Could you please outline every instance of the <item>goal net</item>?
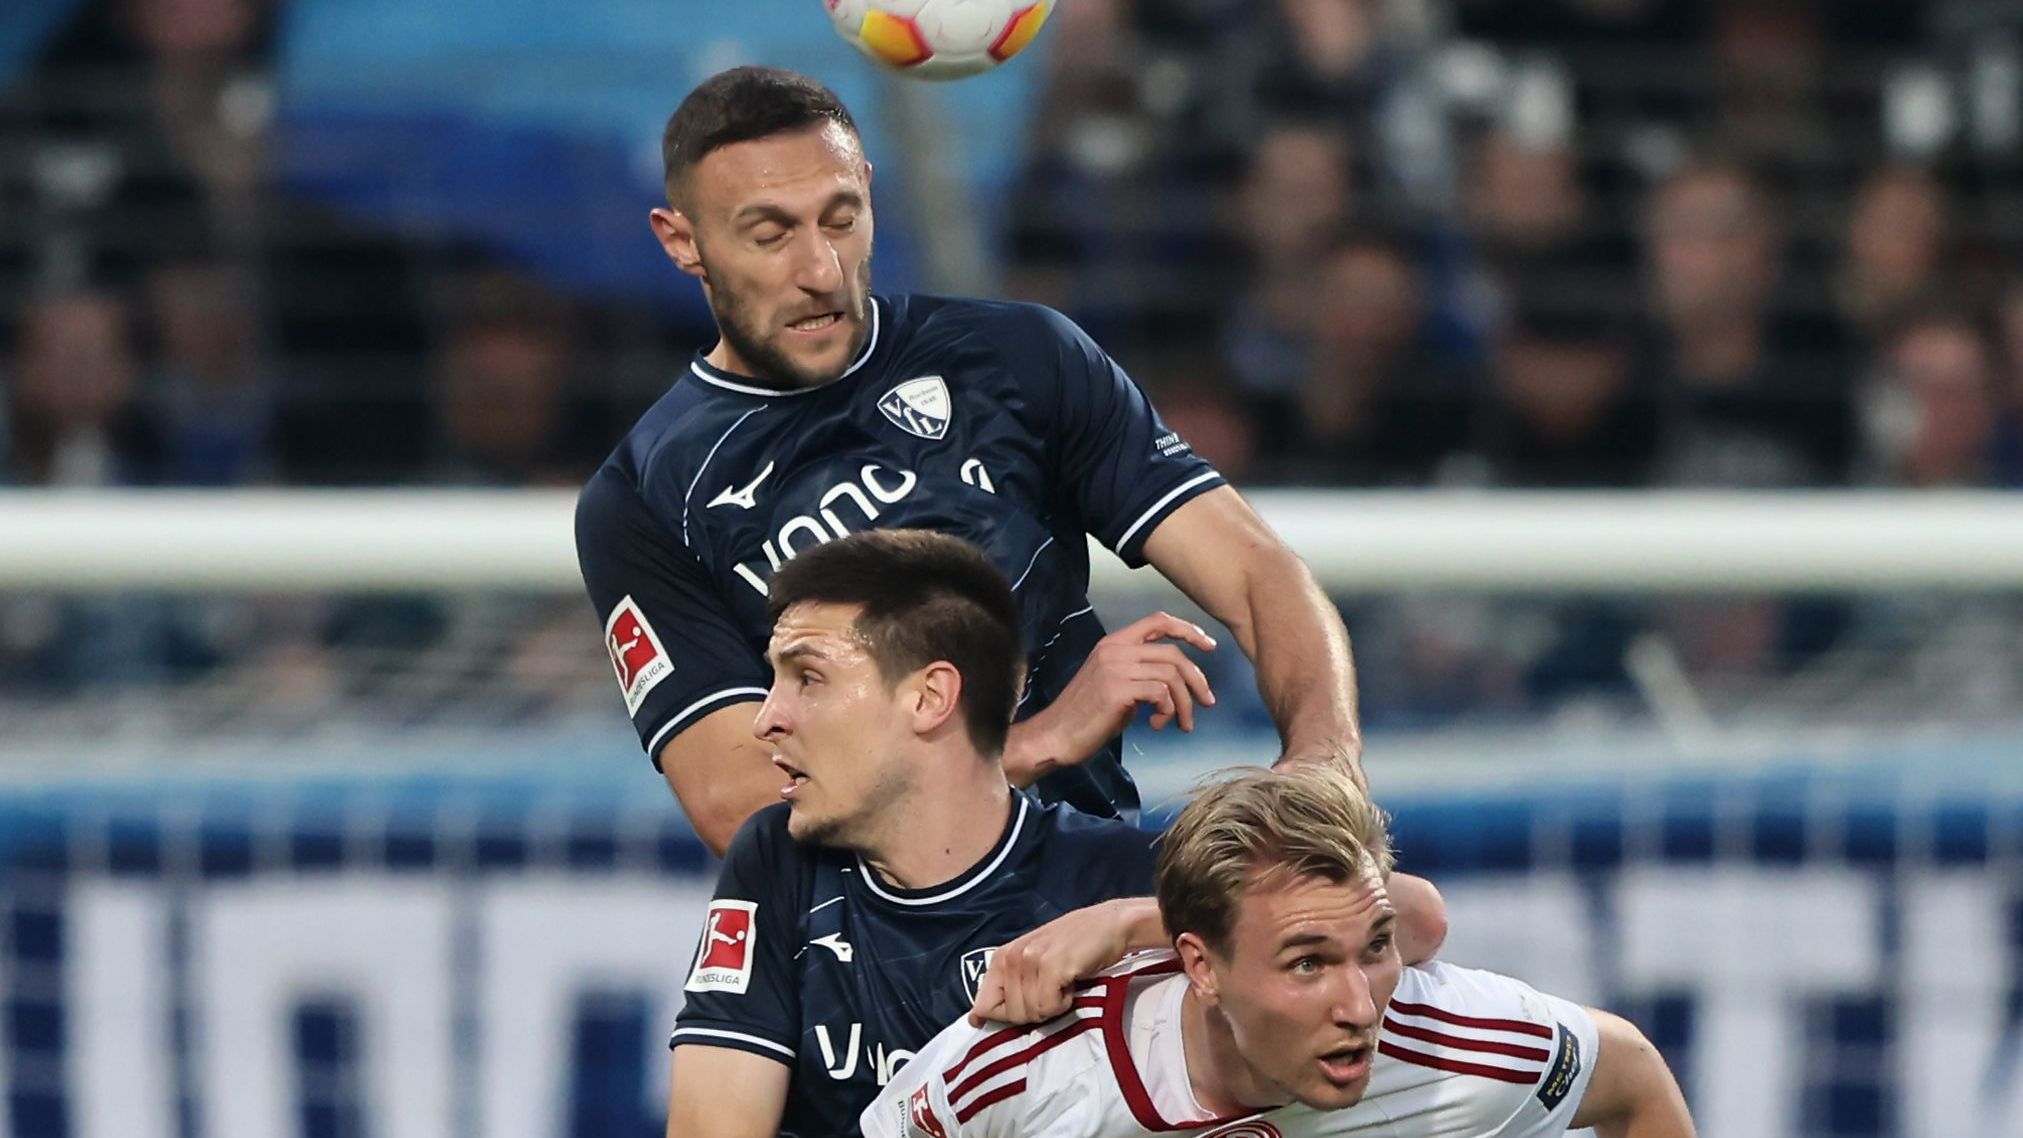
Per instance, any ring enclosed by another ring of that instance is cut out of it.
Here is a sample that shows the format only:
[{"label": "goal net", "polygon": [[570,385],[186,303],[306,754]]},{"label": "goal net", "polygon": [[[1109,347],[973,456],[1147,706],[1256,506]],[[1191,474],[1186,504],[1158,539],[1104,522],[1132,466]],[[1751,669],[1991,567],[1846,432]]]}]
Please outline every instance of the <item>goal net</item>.
[{"label": "goal net", "polygon": [[[663,1047],[712,877],[709,863],[632,737],[572,561],[567,495],[414,494],[0,497],[0,1003],[0,1136],[657,1135],[667,1076]],[[1769,1138],[2023,1134],[2023,1075],[2014,1016],[2023,955],[2023,511],[2003,497],[1383,496],[1283,494],[1256,500],[1340,602],[1357,644],[1373,784],[1394,819],[1403,865],[1445,889],[1454,928],[1442,955],[1630,1014],[1667,1053],[1706,1132]],[[1241,656],[1228,646],[1205,661],[1220,698],[1191,737],[1133,728],[1128,759],[1159,816],[1200,772],[1273,757],[1276,743]],[[1112,562],[1098,562],[1096,602],[1113,625],[1185,598]],[[896,1067],[906,1056],[867,1039],[854,1061]]]}]

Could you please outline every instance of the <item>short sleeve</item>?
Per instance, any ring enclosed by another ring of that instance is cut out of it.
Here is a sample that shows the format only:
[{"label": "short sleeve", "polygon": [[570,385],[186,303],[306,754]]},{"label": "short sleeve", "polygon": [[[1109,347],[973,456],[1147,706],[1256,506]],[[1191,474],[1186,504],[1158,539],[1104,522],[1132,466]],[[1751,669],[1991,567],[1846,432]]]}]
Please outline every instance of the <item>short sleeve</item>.
[{"label": "short sleeve", "polygon": [[764,661],[746,638],[696,555],[661,526],[637,491],[616,469],[607,466],[587,484],[578,500],[575,524],[579,568],[604,632],[605,643],[626,707],[643,746],[657,768],[661,744],[699,719],[731,703],[764,699],[771,679]]},{"label": "short sleeve", "polygon": [[669,1042],[670,1047],[692,1044],[724,1047],[756,1053],[792,1066],[800,1033],[800,997],[794,961],[801,881],[805,878],[785,829],[785,807],[775,806],[758,812],[742,826],[729,847],[684,987],[685,1000]]},{"label": "short sleeve", "polygon": [[1078,510],[1085,529],[1132,566],[1143,565],[1142,543],[1164,518],[1193,498],[1225,483],[1221,475],[1163,422],[1138,386],[1084,331],[1060,313],[1036,307],[1044,327],[1029,350],[1041,356],[1032,361],[1032,375],[1049,377],[1058,385],[1052,393],[1036,392],[1043,401],[1051,394],[1051,421],[1045,425],[1059,485]]},{"label": "short sleeve", "polygon": [[1598,1028],[1592,1014],[1580,1005],[1526,988],[1528,996],[1545,1010],[1541,1019],[1553,1029],[1552,1058],[1517,1113],[1499,1134],[1504,1138],[1552,1138],[1568,1130],[1590,1083],[1600,1044]]},{"label": "short sleeve", "polygon": [[1554,1138],[1566,1131],[1588,1087],[1598,1048],[1598,1031],[1592,1014],[1578,1004],[1540,992],[1518,979],[1436,961],[1410,970],[1385,1012],[1381,1049],[1386,1056],[1401,1063],[1438,1070],[1455,1080],[1456,1092],[1419,1106],[1463,1112],[1466,1122],[1455,1124],[1489,1138]]}]

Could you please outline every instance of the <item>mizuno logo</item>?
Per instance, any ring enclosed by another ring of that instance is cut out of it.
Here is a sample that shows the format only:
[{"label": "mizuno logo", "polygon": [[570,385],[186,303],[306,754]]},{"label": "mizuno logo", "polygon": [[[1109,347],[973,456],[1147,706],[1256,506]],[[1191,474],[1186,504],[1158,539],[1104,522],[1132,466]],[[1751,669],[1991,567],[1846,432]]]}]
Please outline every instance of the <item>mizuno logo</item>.
[{"label": "mizuno logo", "polygon": [[817,945],[832,951],[841,962],[848,963],[852,961],[854,953],[853,946],[843,939],[841,933],[831,933],[808,941],[812,945]]},{"label": "mizuno logo", "polygon": [[755,495],[758,488],[775,470],[775,462],[769,462],[763,471],[749,483],[743,487],[727,487],[707,504],[706,509],[724,505],[734,505],[747,510],[753,509],[756,504]]}]

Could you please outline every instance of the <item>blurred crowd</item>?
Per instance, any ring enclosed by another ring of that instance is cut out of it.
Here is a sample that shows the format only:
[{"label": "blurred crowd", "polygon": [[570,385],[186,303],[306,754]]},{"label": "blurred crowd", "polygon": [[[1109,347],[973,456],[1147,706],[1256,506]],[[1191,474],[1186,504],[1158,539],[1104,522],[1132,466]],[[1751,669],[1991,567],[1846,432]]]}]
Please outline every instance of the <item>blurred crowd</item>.
[{"label": "blurred crowd", "polygon": [[[1080,0],[1062,6],[1032,157],[1010,198],[1009,290],[1071,311],[1124,360],[1178,430],[1240,483],[1335,487],[1662,488],[2017,487],[2023,475],[2023,56],[2023,5],[1742,0]],[[1346,600],[1373,726],[1647,702],[1686,723],[1762,701],[1861,704],[1874,716],[2007,715],[2023,700],[2023,623],[2011,604],[1713,597],[1555,602]]]},{"label": "blurred crowd", "polygon": [[[2011,36],[2004,56],[1954,59],[1941,4],[1832,4],[1819,0],[1268,0],[1081,0],[1063,6],[1035,154],[1013,198],[1011,292],[1045,298],[1083,318],[1226,470],[1242,481],[1334,486],[1735,487],[2013,485],[2023,480],[2017,413],[2023,409],[2023,248],[2015,239],[2023,87],[2010,80],[2005,123],[1971,117],[1974,76],[2019,64]],[[1926,87],[1959,74],[1957,98],[1926,111],[1908,63],[1937,59]]]},{"label": "blurred crowd", "polygon": [[[584,480],[652,394],[623,388],[618,360],[633,353],[664,364],[689,349],[634,312],[583,304],[477,250],[434,235],[382,230],[290,194],[278,185],[277,29],[285,0],[85,0],[0,99],[0,487],[456,486],[572,487]],[[19,695],[200,681],[221,689],[210,705],[221,718],[266,714],[307,721],[355,698],[416,713],[462,694],[511,714],[583,699],[586,676],[605,695],[596,643],[574,598],[233,599],[0,597],[0,687]]]},{"label": "blurred crowd", "polygon": [[[1029,154],[999,213],[1004,292],[1067,310],[1127,365],[1178,429],[1240,484],[1378,487],[1990,487],[2023,485],[2023,232],[2023,7],[1950,0],[1873,4],[1799,0],[1065,0],[1055,14]],[[88,0],[0,99],[0,484],[30,486],[471,485],[577,485],[694,345],[635,306],[576,299],[440,235],[384,232],[276,188],[278,0]],[[1688,673],[1753,679],[1878,635],[1853,606],[1721,599],[1659,605],[1349,605],[1376,720],[1527,707],[1633,686],[1638,644],[1661,643]],[[469,619],[442,602],[104,604],[0,597],[0,681],[61,689],[125,678],[204,677],[249,661],[312,709],[346,682],[322,663],[341,646],[487,660],[492,671],[442,680],[482,691],[510,671],[531,711],[580,697],[535,661],[584,621],[576,607],[517,602]],[[109,664],[107,636],[132,649]]]}]

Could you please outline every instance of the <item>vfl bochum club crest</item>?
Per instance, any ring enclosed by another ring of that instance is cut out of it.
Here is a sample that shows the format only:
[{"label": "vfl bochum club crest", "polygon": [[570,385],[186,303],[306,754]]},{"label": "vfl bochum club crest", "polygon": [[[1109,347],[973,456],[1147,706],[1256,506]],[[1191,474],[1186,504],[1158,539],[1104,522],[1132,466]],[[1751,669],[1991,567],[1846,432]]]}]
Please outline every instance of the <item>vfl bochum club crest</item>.
[{"label": "vfl bochum club crest", "polygon": [[886,393],[877,404],[881,412],[896,425],[916,436],[939,441],[945,434],[951,417],[951,399],[943,378],[937,375],[920,377],[904,381]]},{"label": "vfl bochum club crest", "polygon": [[990,946],[970,950],[963,955],[960,962],[963,981],[970,1000],[974,1001],[982,978],[988,970],[991,961],[999,946]]}]

